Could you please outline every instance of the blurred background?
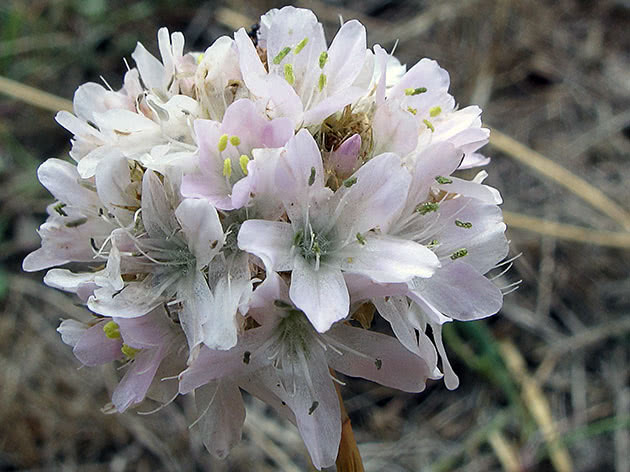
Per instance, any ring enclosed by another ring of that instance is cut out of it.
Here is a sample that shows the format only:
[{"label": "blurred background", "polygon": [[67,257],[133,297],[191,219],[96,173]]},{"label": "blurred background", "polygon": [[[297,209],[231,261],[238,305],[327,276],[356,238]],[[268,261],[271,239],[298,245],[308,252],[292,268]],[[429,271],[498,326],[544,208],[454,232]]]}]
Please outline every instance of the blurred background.
[{"label": "blurred background", "polygon": [[[503,312],[489,320],[449,326],[445,333],[447,349],[462,383],[457,391],[447,392],[442,382],[432,382],[423,394],[411,395],[353,379],[342,389],[367,471],[613,471],[630,472],[630,388],[629,384],[630,320],[630,1],[423,0],[297,1],[313,10],[324,24],[329,42],[339,25],[339,17],[360,19],[368,28],[368,42],[391,49],[398,39],[396,55],[410,66],[423,57],[434,58],[451,73],[451,92],[462,106],[478,103],[484,110],[484,122],[493,129],[492,142],[484,150],[491,158],[488,183],[502,190],[513,255],[522,254],[504,278],[506,285],[522,279],[519,289],[506,297]],[[67,156],[70,135],[53,121],[53,110],[66,103],[18,86],[24,84],[68,100],[81,83],[103,79],[118,89],[137,40],[156,54],[156,32],[161,25],[185,33],[188,50],[203,50],[218,37],[254,23],[258,15],[283,3],[268,1],[1,0],[0,7],[0,471],[292,471],[309,470],[307,454],[294,427],[281,420],[259,402],[249,399],[243,440],[226,461],[214,460],[187,427],[196,414],[188,397],[150,416],[101,414],[119,375],[114,368],[82,369],[54,330],[62,317],[80,316],[83,310],[73,298],[42,285],[42,273],[21,273],[21,259],[40,244],[35,230],[43,221],[50,196],[36,181],[36,168],[45,158]]]}]

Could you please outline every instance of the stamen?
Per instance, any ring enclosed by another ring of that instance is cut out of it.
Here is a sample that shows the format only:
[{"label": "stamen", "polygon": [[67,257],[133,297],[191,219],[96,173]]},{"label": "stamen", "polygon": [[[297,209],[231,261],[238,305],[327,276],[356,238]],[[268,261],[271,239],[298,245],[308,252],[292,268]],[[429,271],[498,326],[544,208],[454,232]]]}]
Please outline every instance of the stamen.
[{"label": "stamen", "polygon": [[437,106],[436,106],[432,108],[431,108],[429,112],[431,117],[434,117],[438,116],[441,112],[441,107]]},{"label": "stamen", "polygon": [[62,209],[67,206],[65,203],[59,202],[53,207],[54,211],[58,213],[61,216],[68,216],[67,213]]},{"label": "stamen", "polygon": [[239,163],[242,171],[244,174],[244,175],[248,175],[248,171],[247,166],[249,162],[249,157],[246,155],[241,155],[239,159]]},{"label": "stamen", "polygon": [[140,349],[137,349],[127,345],[128,344],[123,344],[121,348],[121,352],[129,359],[133,359],[138,352],[140,352]]},{"label": "stamen", "polygon": [[414,115],[418,114],[417,113],[417,109],[416,108],[408,107],[407,110],[408,111]]},{"label": "stamen", "polygon": [[423,122],[427,127],[428,128],[433,132],[435,132],[435,128],[431,122],[425,119],[424,118]]},{"label": "stamen", "polygon": [[294,50],[294,54],[296,55],[300,53],[303,48],[307,45],[308,41],[308,37],[305,38],[297,44]]},{"label": "stamen", "polygon": [[422,204],[421,204],[416,207],[415,211],[421,214],[421,215],[425,215],[429,213],[437,211],[439,208],[439,204],[435,202],[426,202]]},{"label": "stamen", "polygon": [[468,250],[464,248],[463,248],[456,251],[450,256],[451,260],[455,260],[465,256],[468,254]]},{"label": "stamen", "polygon": [[453,182],[452,180],[446,177],[440,176],[436,176],[435,179],[439,184],[452,184]]},{"label": "stamen", "polygon": [[328,53],[329,52],[325,51],[321,53],[319,57],[319,65],[320,69],[323,69],[328,59]]},{"label": "stamen", "polygon": [[326,85],[327,81],[327,79],[326,75],[322,73],[319,77],[318,86],[319,91],[321,92]]},{"label": "stamen", "polygon": [[198,65],[202,62],[205,56],[205,55],[206,54],[202,53],[197,57],[197,61],[196,61]]},{"label": "stamen", "polygon": [[286,81],[292,86],[295,82],[295,77],[293,71],[293,65],[288,63],[284,65],[284,76]]},{"label": "stamen", "polygon": [[105,334],[106,337],[110,339],[118,339],[121,337],[119,329],[119,325],[115,322],[114,321],[110,321],[103,325],[103,330]]},{"label": "stamen", "polygon": [[231,177],[232,170],[231,165],[231,160],[230,158],[226,158],[224,161],[223,166],[223,176],[228,177],[228,178]]},{"label": "stamen", "polygon": [[231,136],[229,139],[230,143],[234,146],[238,146],[239,145],[241,141],[239,137],[237,136]]},{"label": "stamen", "polygon": [[227,134],[223,134],[220,138],[218,144],[218,150],[219,152],[223,152],[226,149],[228,141],[228,136]]},{"label": "stamen", "polygon": [[456,219],[455,221],[455,225],[458,227],[468,229],[472,228],[472,223],[470,222],[464,222],[460,220]]},{"label": "stamen", "polygon": [[343,183],[344,187],[349,188],[354,185],[357,181],[357,177],[355,175],[344,180]]},{"label": "stamen", "polygon": [[357,232],[356,237],[357,241],[362,245],[366,245],[367,241],[365,237],[359,232]]},{"label": "stamen", "polygon": [[282,61],[289,53],[292,49],[289,47],[285,47],[275,56],[272,62],[276,65],[279,65]]},{"label": "stamen", "polygon": [[405,89],[405,95],[410,96],[414,96],[423,93],[427,92],[427,88],[423,87],[418,87],[420,88],[409,88]]},{"label": "stamen", "polygon": [[88,217],[82,217],[75,220],[69,222],[65,224],[66,227],[71,228],[75,228],[84,224],[88,221]]}]

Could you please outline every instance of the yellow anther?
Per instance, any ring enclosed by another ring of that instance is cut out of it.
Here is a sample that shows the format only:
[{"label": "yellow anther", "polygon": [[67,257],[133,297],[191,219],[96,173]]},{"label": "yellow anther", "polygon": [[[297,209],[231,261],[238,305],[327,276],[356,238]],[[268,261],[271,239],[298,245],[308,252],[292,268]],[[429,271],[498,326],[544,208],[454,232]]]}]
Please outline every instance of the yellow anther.
[{"label": "yellow anther", "polygon": [[417,109],[416,108],[408,107],[407,110],[408,111],[414,115],[418,114],[417,113]]},{"label": "yellow anther", "polygon": [[227,134],[223,134],[220,138],[218,144],[218,150],[219,152],[223,152],[226,149],[228,141],[228,136]]},{"label": "yellow anther", "polygon": [[247,164],[248,166],[249,161],[249,157],[246,155],[241,155],[239,159],[239,163],[242,171],[243,171],[244,175],[248,175]]},{"label": "yellow anther", "polygon": [[326,75],[322,73],[319,77],[318,86],[319,91],[321,92],[326,85],[327,81],[327,79]]},{"label": "yellow anther", "polygon": [[405,94],[408,96],[412,96],[427,92],[427,89],[424,87],[420,87],[418,88],[409,88],[405,89]]},{"label": "yellow anther", "polygon": [[275,56],[272,62],[276,65],[279,65],[282,61],[289,53],[291,49],[290,47],[285,47]]},{"label": "yellow anther", "polygon": [[197,64],[200,64],[203,60],[205,56],[205,55],[206,54],[202,53],[197,56],[197,61],[196,59]]},{"label": "yellow anther", "polygon": [[306,46],[308,42],[308,38],[305,38],[297,44],[294,50],[294,54],[296,54],[296,55]]},{"label": "yellow anther", "polygon": [[286,81],[291,85],[293,85],[295,81],[295,77],[293,71],[293,65],[288,63],[284,65],[284,76]]},{"label": "yellow anther", "polygon": [[121,348],[121,352],[129,359],[133,359],[135,356],[140,350],[127,345],[128,344],[123,344]]},{"label": "yellow anther", "polygon": [[231,136],[229,140],[230,142],[233,146],[237,146],[239,145],[241,141],[239,137],[237,136]]},{"label": "yellow anther", "polygon": [[116,339],[120,338],[119,326],[116,322],[112,321],[110,321],[103,325],[103,330],[105,334],[106,337],[110,339]]},{"label": "yellow anther", "polygon": [[325,51],[321,53],[319,57],[319,65],[320,69],[323,69],[328,59],[328,53]]},{"label": "yellow anther", "polygon": [[232,171],[231,162],[230,158],[226,158],[223,163],[223,176],[230,178]]},{"label": "yellow anther", "polygon": [[432,123],[429,121],[425,119],[424,118],[423,122],[427,127],[428,128],[433,132],[435,132],[435,129]]},{"label": "yellow anther", "polygon": [[441,112],[441,107],[437,106],[436,106],[432,108],[431,108],[429,112],[431,117],[434,117],[438,116]]}]

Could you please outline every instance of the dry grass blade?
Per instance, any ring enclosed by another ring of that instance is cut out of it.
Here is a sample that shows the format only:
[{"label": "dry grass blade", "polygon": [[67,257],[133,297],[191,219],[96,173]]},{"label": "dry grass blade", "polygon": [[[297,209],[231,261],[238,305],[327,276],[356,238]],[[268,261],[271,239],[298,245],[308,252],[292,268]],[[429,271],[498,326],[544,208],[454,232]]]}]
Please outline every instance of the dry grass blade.
[{"label": "dry grass blade", "polygon": [[518,472],[522,470],[522,468],[517,454],[512,446],[501,432],[501,431],[497,429],[489,433],[488,438],[489,443],[493,449],[503,468],[507,472]]},{"label": "dry grass blade", "polygon": [[557,429],[552,417],[549,404],[537,381],[527,372],[525,361],[514,344],[509,341],[500,342],[500,352],[509,370],[522,388],[523,400],[539,427],[548,446],[551,461],[556,471],[561,472],[571,472],[573,468],[569,453],[559,439]]},{"label": "dry grass blade", "polygon": [[43,109],[55,112],[62,110],[73,111],[72,102],[54,95],[20,83],[16,81],[0,76],[0,93],[29,104]]},{"label": "dry grass blade", "polygon": [[626,248],[630,248],[630,233],[620,232],[614,232],[595,230],[578,226],[560,223],[512,212],[503,211],[504,219],[509,228],[514,228],[528,231],[561,239],[583,243],[609,247]]},{"label": "dry grass blade", "polygon": [[598,189],[594,187],[586,181],[551,160],[514,139],[491,127],[490,144],[514,158],[521,163],[530,167],[568,189],[576,195],[616,221],[625,229],[630,231],[630,214],[624,209]]}]

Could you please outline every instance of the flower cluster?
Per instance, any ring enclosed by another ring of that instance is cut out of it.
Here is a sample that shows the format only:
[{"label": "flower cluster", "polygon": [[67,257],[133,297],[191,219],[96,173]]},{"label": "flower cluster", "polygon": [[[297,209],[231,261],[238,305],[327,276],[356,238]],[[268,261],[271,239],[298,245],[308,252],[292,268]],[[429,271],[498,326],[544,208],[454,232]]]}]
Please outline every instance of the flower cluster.
[{"label": "flower cluster", "polygon": [[[485,165],[489,160],[476,151],[489,140],[477,107],[458,108],[448,90],[450,77],[435,61],[423,59],[408,70],[378,45],[368,50],[365,29],[357,20],[344,23],[328,47],[321,25],[311,11],[287,7],[264,14],[255,35],[242,30],[218,39],[204,53],[184,53],[184,35],[158,30],[159,60],[138,43],[120,91],[90,83],[80,86],[74,97],[74,114],[60,111],[56,120],[73,134],[71,156],[77,164],[51,158],[39,167],[39,180],[56,198],[40,231],[42,246],[24,259],[25,271],[48,269],[44,282],[53,287],[77,294],[93,314],[89,321],[63,320],[58,330],[81,363],[91,366],[118,361],[127,369],[112,397],[111,410],[121,412],[149,397],[165,403],[179,395],[194,392],[205,446],[222,458],[240,438],[245,414],[241,390],[260,398],[297,425],[317,469],[334,464],[341,436],[340,407],[333,372],[356,376],[409,392],[423,391],[426,380],[444,378],[448,389],[459,383],[449,364],[441,338],[441,325],[454,319],[468,321],[495,314],[502,305],[502,291],[484,274],[498,266],[508,253],[498,191],[481,183],[487,174],[482,171],[471,181],[452,176],[455,171]],[[394,337],[368,329],[375,309],[391,326]]]}]

